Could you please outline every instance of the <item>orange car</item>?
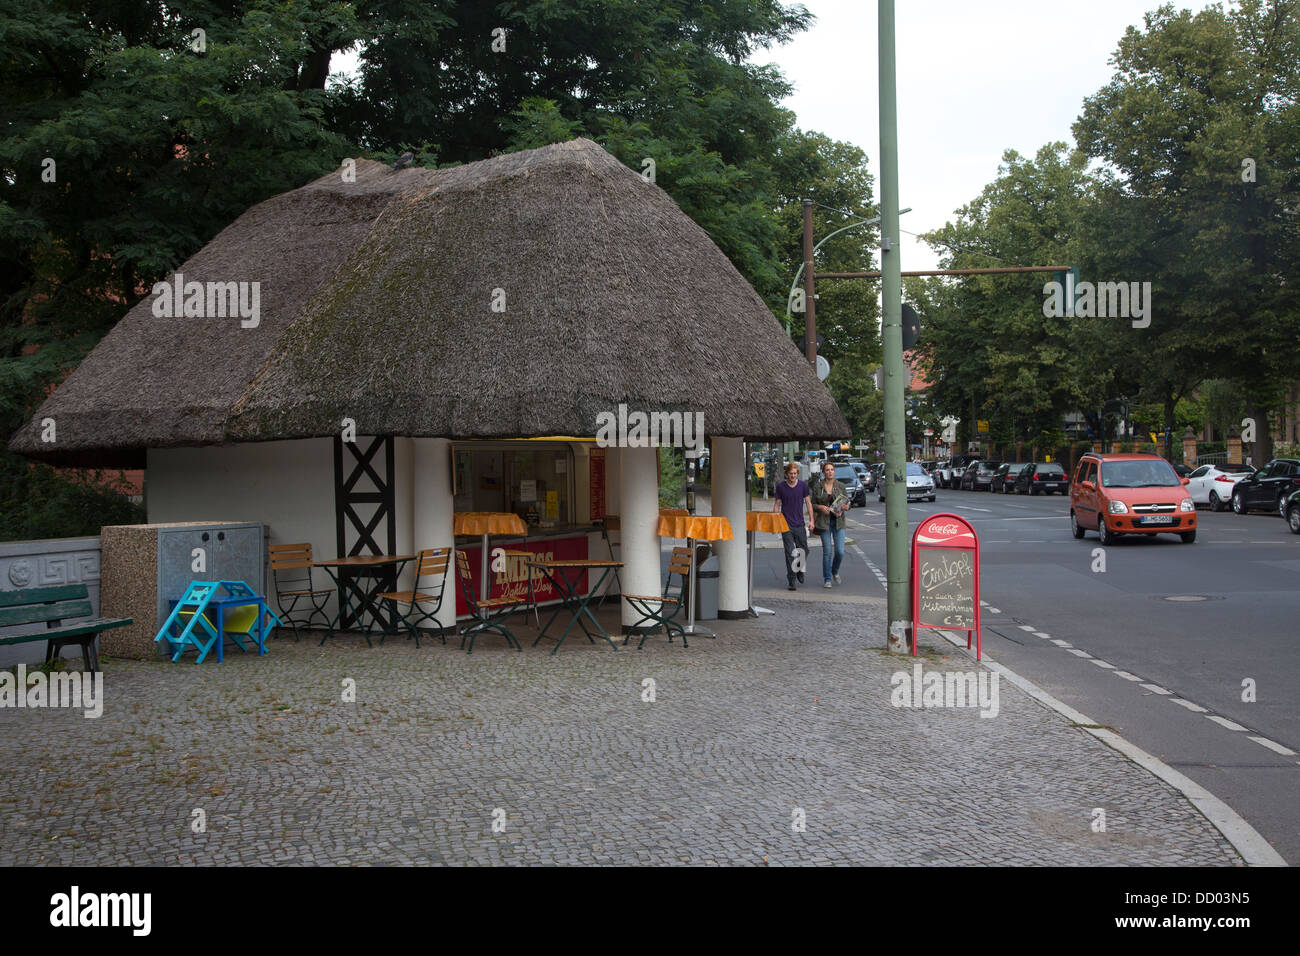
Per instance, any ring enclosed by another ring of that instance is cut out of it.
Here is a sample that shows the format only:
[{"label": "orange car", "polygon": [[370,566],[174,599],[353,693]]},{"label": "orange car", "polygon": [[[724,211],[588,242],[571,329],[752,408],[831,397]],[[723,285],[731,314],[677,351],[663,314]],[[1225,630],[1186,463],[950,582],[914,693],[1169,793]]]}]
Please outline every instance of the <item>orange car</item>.
[{"label": "orange car", "polygon": [[1070,517],[1073,537],[1083,539],[1086,530],[1096,530],[1102,545],[1108,545],[1123,534],[1177,533],[1185,544],[1196,540],[1197,518],[1194,502],[1186,488],[1189,479],[1179,477],[1165,459],[1152,454],[1112,454],[1086,453],[1079,461],[1070,486]]}]

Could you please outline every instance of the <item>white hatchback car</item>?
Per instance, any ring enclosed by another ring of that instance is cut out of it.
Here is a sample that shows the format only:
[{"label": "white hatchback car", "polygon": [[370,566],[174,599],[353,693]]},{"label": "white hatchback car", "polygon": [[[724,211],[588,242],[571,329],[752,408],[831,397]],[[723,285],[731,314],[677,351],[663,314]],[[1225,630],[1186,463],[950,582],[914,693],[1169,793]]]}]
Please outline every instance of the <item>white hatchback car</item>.
[{"label": "white hatchback car", "polygon": [[1253,474],[1255,470],[1248,465],[1220,464],[1218,465],[1202,465],[1190,473],[1187,488],[1194,503],[1200,505],[1207,505],[1214,511],[1223,511],[1231,507],[1233,489],[1237,482]]}]

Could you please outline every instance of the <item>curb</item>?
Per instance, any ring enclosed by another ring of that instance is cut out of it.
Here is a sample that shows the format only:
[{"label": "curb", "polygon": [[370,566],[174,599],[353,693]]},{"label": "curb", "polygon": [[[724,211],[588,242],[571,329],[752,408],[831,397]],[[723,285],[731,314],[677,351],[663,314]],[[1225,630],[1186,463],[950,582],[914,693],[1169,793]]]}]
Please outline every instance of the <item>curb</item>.
[{"label": "curb", "polygon": [[[1216,828],[1241,856],[1248,866],[1289,866],[1279,853],[1248,823],[1225,803],[1196,782],[1136,746],[1111,730],[1087,726],[1097,724],[1094,720],[1058,700],[1032,682],[986,656],[979,662],[1000,675],[1041,704],[1079,725],[1081,729],[1105,743],[1179,792]],[[965,652],[967,648],[956,635],[948,631],[938,630],[939,635]]]}]

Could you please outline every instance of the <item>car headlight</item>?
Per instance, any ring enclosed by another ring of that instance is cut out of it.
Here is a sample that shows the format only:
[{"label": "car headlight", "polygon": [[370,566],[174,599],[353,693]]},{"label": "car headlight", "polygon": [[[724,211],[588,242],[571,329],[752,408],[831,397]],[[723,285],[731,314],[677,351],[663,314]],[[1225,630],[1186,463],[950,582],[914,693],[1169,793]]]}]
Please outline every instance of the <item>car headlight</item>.
[{"label": "car headlight", "polygon": [[1129,510],[1127,506],[1124,502],[1116,500],[1109,501],[1108,512],[1112,514],[1127,514]]},{"label": "car headlight", "polygon": [[1192,499],[1189,497],[1183,499],[1180,503],[1180,512],[1193,512],[1195,509],[1195,505]]}]

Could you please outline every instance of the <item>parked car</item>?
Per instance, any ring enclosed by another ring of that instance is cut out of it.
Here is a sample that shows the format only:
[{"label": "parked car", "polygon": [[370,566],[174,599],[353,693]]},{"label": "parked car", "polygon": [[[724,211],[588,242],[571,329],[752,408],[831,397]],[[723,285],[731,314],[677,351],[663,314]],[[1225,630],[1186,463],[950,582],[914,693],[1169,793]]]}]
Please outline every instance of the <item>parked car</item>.
[{"label": "parked car", "polygon": [[860,486],[860,500],[853,502],[861,506],[865,506],[867,493],[875,490],[875,476],[866,465],[855,461],[850,461],[846,464],[853,469],[858,478]]},{"label": "parked car", "polygon": [[1176,473],[1179,477],[1190,477],[1191,473],[1193,469],[1181,463],[1176,463],[1171,465]]},{"label": "parked car", "polygon": [[1185,486],[1189,479],[1179,478],[1168,461],[1158,456],[1147,454],[1103,454],[1090,452],[1081,457],[1071,484],[1069,512],[1073,537],[1080,540],[1087,530],[1096,530],[1102,546],[1112,545],[1123,534],[1177,533],[1185,544],[1196,540],[1197,520],[1195,505]]},{"label": "parked car", "polygon": [[1022,469],[1015,481],[1015,491],[1019,494],[1037,495],[1041,493],[1051,494],[1052,492],[1069,493],[1069,479],[1063,467],[1057,462],[1031,462]]},{"label": "parked car", "polygon": [[970,463],[966,468],[960,480],[960,488],[967,490],[989,490],[993,476],[997,469],[1001,465],[1001,461],[988,461],[978,460]]},{"label": "parked car", "polygon": [[[916,463],[907,463],[906,468],[906,492],[908,501],[926,499],[932,502],[936,500],[935,487],[932,478]],[[878,486],[878,501],[885,502],[884,485],[882,481]]]},{"label": "parked car", "polygon": [[1294,490],[1300,490],[1300,459],[1274,459],[1266,464],[1262,469],[1242,478],[1233,488],[1231,501],[1234,512],[1241,514],[1257,509],[1274,511],[1284,516],[1288,497]]},{"label": "parked car", "polygon": [[964,473],[969,464],[973,461],[982,459],[982,455],[973,453],[959,454],[951,459],[948,466],[944,471],[942,487],[954,489],[958,488]]},{"label": "parked car", "polygon": [[853,466],[847,463],[834,463],[835,473],[835,478],[844,484],[849,497],[850,506],[865,506],[866,500],[866,491],[862,484],[857,471]]},{"label": "parked car", "polygon": [[1018,474],[1027,465],[1017,462],[1003,462],[995,471],[990,484],[990,491],[994,493],[1000,493],[1009,494],[1013,490]]},{"label": "parked car", "polygon": [[1290,530],[1295,534],[1300,535],[1300,491],[1295,491],[1287,498],[1285,515],[1285,519]]},{"label": "parked car", "polygon": [[1233,491],[1237,483],[1254,473],[1254,469],[1244,464],[1201,465],[1189,474],[1188,490],[1197,505],[1207,505],[1215,512],[1226,510],[1230,507]]}]

